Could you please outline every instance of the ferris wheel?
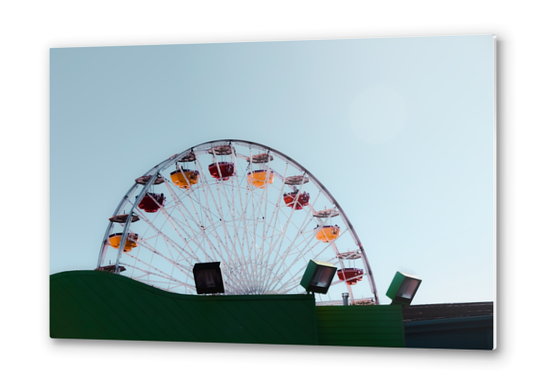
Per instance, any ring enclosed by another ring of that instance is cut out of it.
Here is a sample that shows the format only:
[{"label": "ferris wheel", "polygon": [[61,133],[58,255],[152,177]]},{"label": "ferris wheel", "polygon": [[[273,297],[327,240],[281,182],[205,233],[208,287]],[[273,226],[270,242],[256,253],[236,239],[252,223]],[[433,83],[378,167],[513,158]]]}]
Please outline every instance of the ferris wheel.
[{"label": "ferris wheel", "polygon": [[[224,282],[224,294],[235,295],[258,294],[289,294],[306,292],[299,284],[309,260],[331,263],[339,269],[331,286],[341,284],[348,289],[351,302],[379,303],[373,275],[365,251],[347,216],[328,190],[304,167],[286,155],[267,146],[242,140],[218,140],[201,144],[169,157],[138,178],[122,199],[110,218],[100,248],[97,269],[121,274],[160,289],[183,294],[196,294],[193,269],[196,263],[219,262]],[[330,293],[318,296],[320,301],[333,301],[339,298]]]}]

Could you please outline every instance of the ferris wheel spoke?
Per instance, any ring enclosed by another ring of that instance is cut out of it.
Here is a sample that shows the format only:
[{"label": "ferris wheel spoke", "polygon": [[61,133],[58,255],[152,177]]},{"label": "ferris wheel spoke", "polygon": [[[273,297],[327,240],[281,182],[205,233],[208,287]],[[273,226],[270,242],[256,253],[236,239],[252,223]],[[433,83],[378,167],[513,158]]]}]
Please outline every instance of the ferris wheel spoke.
[{"label": "ferris wheel spoke", "polygon": [[279,253],[285,240],[289,237],[286,235],[287,231],[291,224],[291,219],[293,212],[290,212],[287,219],[285,224],[281,225],[282,229],[281,232],[282,236],[279,237],[275,243],[275,245],[271,247],[270,252],[270,256],[272,251],[274,251],[274,249],[278,242],[278,247],[275,253],[274,254],[274,258],[272,262],[271,263],[273,266],[276,262],[278,257],[279,257]]},{"label": "ferris wheel spoke", "polygon": [[[262,253],[263,253],[265,245],[265,240],[264,236],[258,235],[258,231],[259,223],[261,223],[262,231],[266,230],[265,229],[265,217],[266,215],[264,211],[262,215],[262,202],[265,201],[265,194],[268,189],[268,186],[260,195],[256,203],[255,212],[256,220],[254,220],[253,245],[254,243],[254,257],[257,261]],[[260,245],[258,245],[257,238],[262,238]]]},{"label": "ferris wheel spoke", "polygon": [[[314,231],[307,232],[305,231],[312,221],[308,221],[301,230],[299,230],[296,237],[290,241],[290,245],[287,250],[280,259],[276,270],[284,270],[280,276],[281,280],[286,274],[286,272],[291,272],[291,268],[303,258],[308,253],[307,248],[312,241],[315,244],[308,250],[314,254],[311,250],[321,244],[313,237]],[[291,258],[295,253],[299,253],[297,257]],[[290,260],[289,263],[285,263],[288,256]],[[291,252],[294,248],[298,250],[298,252]],[[305,224],[309,215],[307,215],[304,221]],[[301,269],[307,268],[305,264]],[[297,244],[298,240],[300,240],[301,244]],[[329,247],[325,247],[323,252]],[[270,289],[275,289],[272,285]],[[297,273],[294,277],[298,278]],[[303,248],[299,248],[302,246],[303,244]]]},{"label": "ferris wheel spoke", "polygon": [[[249,273],[252,278],[254,275],[252,269],[252,263],[249,263],[250,259],[246,257],[244,257],[242,252],[243,247],[242,242],[238,235],[240,228],[237,227],[236,220],[231,220],[232,227],[233,231],[233,240],[229,235],[229,231],[227,232],[232,244],[232,245],[236,250],[238,246],[242,255],[238,255],[237,251],[235,251],[236,261],[238,264],[242,264],[246,266],[246,274],[245,279],[249,279]],[[229,205],[229,200],[230,199],[226,198],[228,208],[233,215],[232,209],[233,211],[234,207]]]},{"label": "ferris wheel spoke", "polygon": [[[209,200],[209,195],[215,206],[218,212],[217,218],[219,219],[226,238],[226,243],[228,238],[232,246],[230,247],[222,241],[222,238],[218,232],[216,226],[213,226],[218,244],[222,247],[222,253],[227,255],[228,262],[232,263],[231,255],[235,256],[235,257],[239,262],[239,255],[237,254],[235,245],[233,241],[229,235],[226,225],[226,220],[222,211],[222,207],[217,202],[211,189],[211,187],[198,161],[196,161],[196,165],[199,169],[202,180],[201,187],[199,187],[203,192],[205,199],[206,203],[206,207],[210,207]],[[219,185],[220,184],[216,183],[217,190],[219,189]],[[199,204],[202,205],[200,200]]]},{"label": "ferris wheel spoke", "polygon": [[[241,192],[241,188],[239,178],[236,178],[237,184],[237,190],[239,199],[240,219],[242,220],[242,224],[240,225],[241,231],[240,229],[241,235],[240,241],[241,247],[241,254],[245,254],[245,258],[250,258],[250,252],[245,253],[245,245],[247,250],[251,250],[252,246],[248,232],[247,210],[248,206],[247,203],[243,203],[243,198]],[[245,202],[248,202],[248,187],[245,190]],[[237,236],[239,237],[239,232],[237,232]]]},{"label": "ferris wheel spoke", "polygon": [[[220,218],[220,223],[223,229],[224,237],[229,244],[231,248],[229,248],[227,244],[223,244],[225,252],[234,256],[236,262],[241,262],[241,258],[237,251],[236,236],[232,239],[226,223],[229,222],[232,224],[234,233],[237,231],[235,220],[228,221],[224,214],[224,208],[222,202],[220,185],[217,182],[216,185],[217,199],[215,199],[213,193],[210,193],[212,197]],[[231,209],[227,195],[225,199],[231,218],[235,216]],[[231,258],[227,261],[232,262]],[[228,252],[228,247],[231,252]],[[226,188],[225,184],[223,189]]]},{"label": "ferris wheel spoke", "polygon": [[[152,229],[156,232],[157,236],[159,236],[169,243],[173,245],[178,251],[181,256],[184,254],[188,256],[182,258],[191,263],[191,260],[195,260],[197,262],[201,262],[197,256],[191,249],[188,243],[182,235],[178,231],[179,238],[183,240],[186,246],[191,252],[188,252],[182,247],[153,224],[153,222],[147,219],[145,215],[141,214],[140,217],[142,220],[146,222],[150,229]],[[172,226],[177,232],[177,227],[171,221]]]},{"label": "ferris wheel spoke", "polygon": [[[282,185],[276,205],[275,212],[277,215],[276,217],[278,221],[279,216],[279,212],[282,205],[282,199],[285,183],[282,183]],[[294,211],[295,211],[292,207],[291,213],[290,211],[287,219],[287,223],[286,227],[290,226],[292,224],[298,229],[292,219],[293,219]],[[297,203],[297,199],[301,192],[302,192],[302,188],[300,188],[296,196],[296,200],[293,203],[293,207]],[[273,236],[274,234],[275,229],[277,229],[277,227],[276,222],[275,220],[275,224],[273,227]],[[270,249],[270,255],[274,248],[274,247],[273,245]],[[286,175],[287,170],[287,166],[286,169],[284,173]]]},{"label": "ferris wheel spoke", "polygon": [[[256,250],[257,246],[255,237],[254,236],[257,232],[258,216],[256,212],[255,203],[254,199],[255,199],[254,187],[249,184],[247,175],[247,193],[250,192],[250,200],[251,204],[249,206],[247,198],[247,211],[251,206],[252,210],[252,216],[253,220],[252,227],[252,244],[251,251],[249,257],[251,258],[256,254]],[[253,174],[254,172],[252,158],[253,158],[252,147],[249,147],[249,156],[248,173]]]},{"label": "ferris wheel spoke", "polygon": [[[288,281],[286,282],[288,283],[292,281],[297,280],[297,276],[298,276],[305,270],[306,266],[302,266],[296,273],[292,275],[292,278]],[[335,244],[333,240],[332,242],[328,243],[324,249],[317,255],[315,255],[312,259],[317,260],[319,256],[320,255],[326,251],[329,247],[331,247],[335,246]],[[324,261],[334,264],[336,264],[337,263],[336,256],[332,256],[334,257]],[[312,250],[317,244],[310,249],[312,253]],[[341,235],[343,234],[342,232]]]},{"label": "ferris wheel spoke", "polygon": [[[304,218],[302,224],[298,227],[296,226],[297,231],[294,239],[290,243],[286,251],[279,255],[279,253],[282,247],[282,244],[287,237],[285,234],[281,239],[281,242],[278,247],[273,260],[273,265],[275,265],[279,259],[282,261],[280,265],[283,266],[284,261],[289,254],[290,250],[294,245],[297,238],[302,235],[304,231],[311,222],[312,216],[311,212],[307,209],[307,213]],[[285,232],[292,221],[292,218],[294,211],[292,208],[292,212],[289,213],[286,225],[285,226],[284,230]]]},{"label": "ferris wheel spoke", "polygon": [[[245,260],[251,260],[254,253],[255,244],[255,240],[253,236],[256,218],[253,214],[249,216],[250,209],[252,205],[251,202],[253,202],[253,195],[248,185],[248,178],[244,174],[242,180],[246,183],[244,205],[242,209],[242,213],[243,219],[246,223],[243,228],[243,239],[242,243],[244,244],[246,240],[246,247]],[[242,200],[240,204],[243,204]]]},{"label": "ferris wheel spoke", "polygon": [[[294,210],[292,208],[292,210],[288,215],[286,221],[287,225],[285,226],[284,227],[283,231],[284,233],[291,224],[300,232],[299,228],[304,226],[308,219],[310,224],[311,214],[311,210],[309,209],[305,210],[306,212],[304,219],[301,225],[297,226],[294,222],[293,224],[292,218],[294,214]],[[278,255],[282,245],[282,243],[277,250],[276,254],[275,255],[275,260]],[[316,201],[320,195],[319,193],[316,198]]]},{"label": "ferris wheel spoke", "polygon": [[[191,223],[193,223],[196,227],[201,228],[202,224],[201,222],[196,220],[193,216],[191,216],[188,210],[175,190],[169,183],[167,180],[165,185],[169,192],[172,197],[173,197],[174,203],[173,207],[176,212],[180,213],[181,217],[183,218],[186,225],[192,232],[193,237],[197,237],[199,232],[195,232]],[[186,212],[190,215],[188,219],[184,213]],[[169,217],[176,221],[177,221],[171,214]],[[180,227],[183,228],[182,224],[180,224]],[[187,231],[184,232],[187,233]]]},{"label": "ferris wheel spoke", "polygon": [[[282,183],[278,196],[276,203],[275,201],[273,212],[269,221],[270,223],[266,230],[261,237],[262,239],[262,244],[268,243],[267,251],[262,250],[259,254],[256,260],[263,264],[264,262],[272,252],[275,244],[274,238],[280,235],[280,232],[276,234],[277,226],[277,222],[280,216],[281,202],[282,195],[284,188],[285,183]],[[264,268],[259,268],[257,280],[264,281],[266,273]],[[269,228],[272,228],[272,233],[273,234],[269,235]],[[287,169],[287,165],[285,171],[285,173]],[[263,284],[265,285],[265,281]]]},{"label": "ferris wheel spoke", "polygon": [[[247,249],[251,249],[252,245],[249,242],[249,238],[247,232],[248,225],[247,218],[248,196],[248,184],[245,188],[240,186],[240,181],[239,172],[237,172],[237,177],[234,179],[237,184],[237,189],[239,201],[240,218],[244,223],[240,226],[242,229],[242,236],[240,240],[240,250],[241,254],[244,254],[245,244],[245,240],[247,243]],[[237,161],[238,157],[237,152],[234,158],[234,162],[236,170],[239,169],[239,165]],[[241,192],[244,188],[245,192],[245,204],[243,204],[243,198]],[[247,255],[243,259],[250,259],[250,255],[247,251]],[[232,193],[232,199],[235,199],[235,193]],[[239,238],[237,230],[235,236]],[[233,182],[232,185],[233,188]]]},{"label": "ferris wheel spoke", "polygon": [[[242,216],[245,223],[243,230],[243,239],[242,244],[246,243],[246,247],[245,260],[251,260],[254,253],[255,243],[254,237],[250,234],[254,233],[256,218],[254,215],[250,216],[249,214],[249,210],[253,204],[253,194],[248,184],[248,178],[245,174],[248,172],[245,172],[242,177],[242,181],[246,183],[244,204],[243,203],[242,198],[240,202],[242,209]],[[250,169],[251,164],[250,162],[247,169]]]},{"label": "ferris wheel spoke", "polygon": [[242,292],[250,292],[250,286],[254,283],[249,277],[246,263],[237,263],[234,265],[227,265],[224,270],[228,280]]},{"label": "ferris wheel spoke", "polygon": [[[208,233],[207,228],[215,229],[215,233],[213,235],[219,238],[215,228],[212,224],[212,219],[208,219],[210,223],[206,225],[203,219],[203,211],[201,218],[199,215],[196,208],[194,199],[189,199],[190,202],[197,218],[197,220],[200,224],[200,230],[203,236],[206,240],[208,247],[213,250],[214,258],[213,260],[219,260],[221,252],[216,247],[212,240],[209,237]],[[189,194],[194,191],[188,191]],[[220,245],[220,240],[217,244]],[[190,212],[187,213],[191,216]],[[183,203],[183,207],[186,208],[184,205]],[[200,206],[201,208],[201,203]]]},{"label": "ferris wheel spoke", "polygon": [[[230,218],[230,222],[232,226],[233,236],[233,240],[230,235],[230,231],[225,229],[225,233],[226,233],[235,251],[235,259],[239,262],[244,259],[243,256],[243,246],[242,241],[238,235],[241,230],[237,225],[236,214],[236,210],[234,202],[235,197],[234,190],[234,185],[232,181],[232,187],[231,202],[230,197],[226,194],[228,193],[224,193],[224,197]],[[239,252],[236,250],[239,249]]]},{"label": "ferris wheel spoke", "polygon": [[136,264],[130,264],[126,262],[121,263],[128,267],[147,273],[152,273],[157,276],[167,279],[172,278],[171,276],[166,273],[166,272],[155,266],[130,253],[126,253],[126,255],[138,263],[139,263],[148,267],[148,270],[142,269],[141,267],[137,267]]},{"label": "ferris wheel spoke", "polygon": [[[264,212],[262,215],[262,200],[264,200],[267,194],[268,188],[265,189],[265,194],[262,193],[256,207],[254,205],[254,197],[256,189],[248,184],[248,178],[246,178],[247,186],[247,202],[243,214],[243,219],[246,224],[246,214],[248,210],[248,193],[251,192],[251,197],[253,214],[252,215],[253,219],[252,232],[251,236],[248,236],[248,224],[244,226],[243,238],[251,237],[252,243],[252,254],[255,258],[252,262],[246,263],[246,278],[252,282],[252,285],[257,286],[258,276],[257,276],[259,268],[257,268],[259,261],[259,256],[262,252],[264,245],[265,239],[262,239],[262,244],[258,247],[256,240],[258,236],[257,231],[259,219],[261,216],[264,230],[265,228],[265,217],[268,215]],[[252,157],[244,158],[249,161],[248,168],[252,171]],[[269,172],[267,172],[265,184],[268,185]],[[246,259],[248,261],[252,259],[250,253]],[[235,163],[238,168],[237,158],[235,158]],[[238,187],[239,185],[239,178],[237,178]],[[245,244],[242,240],[240,244]]]},{"label": "ferris wheel spoke", "polygon": [[[166,182],[166,186],[174,198],[176,205],[176,211],[180,213],[186,223],[188,228],[192,231],[194,240],[201,235],[202,240],[206,241],[210,248],[213,252],[213,257],[210,256],[202,245],[203,241],[200,243],[194,242],[198,247],[205,255],[206,261],[213,260],[218,260],[220,255],[219,251],[215,248],[211,241],[208,237],[202,224],[201,220],[195,220],[188,209],[181,200],[176,194],[172,187],[170,187]],[[195,232],[188,219],[186,215],[190,217],[193,222],[197,223],[198,228],[198,232]]]},{"label": "ferris wheel spoke", "polygon": [[288,293],[297,289],[298,289],[299,285],[299,283],[297,279],[292,279],[284,283],[281,290],[283,294],[288,294]]},{"label": "ferris wheel spoke", "polygon": [[[246,292],[249,291],[250,283],[245,279],[241,278],[241,273],[238,271],[234,272],[226,269],[225,276],[226,274],[226,280],[228,287],[228,291]],[[241,268],[240,266],[237,268]]]},{"label": "ferris wheel spoke", "polygon": [[[214,249],[217,254],[229,254],[227,244],[223,241],[221,236],[218,232],[218,229],[216,224],[213,220],[207,213],[207,209],[202,209],[202,219],[204,215],[208,222],[208,224],[204,225],[202,220],[202,231],[204,231],[208,241],[210,247]],[[213,236],[214,239],[216,239],[216,246],[209,236],[209,234]],[[204,194],[207,201],[206,192],[204,189]],[[193,203],[193,207],[196,212],[197,209]],[[203,204],[198,201],[200,208]],[[222,222],[219,215],[218,220]],[[191,193],[194,194],[193,190]],[[206,188],[202,186],[201,188]],[[205,203],[208,205],[208,202]]]},{"label": "ferris wheel spoke", "polygon": [[[144,270],[140,268],[130,264],[122,263],[122,265],[138,270],[146,275],[151,275],[159,277],[165,280],[170,280],[174,281],[178,284],[187,288],[195,292],[195,286],[185,283],[179,280],[175,279],[168,275],[167,275],[158,269],[136,258],[133,255],[127,254],[132,258],[143,264],[147,265],[151,269],[159,272],[155,272],[148,270]],[[141,278],[137,279],[140,280]]]},{"label": "ferris wheel spoke", "polygon": [[[264,183],[264,193],[260,193],[259,197],[256,193],[259,189],[254,184],[250,185],[247,175],[247,191],[250,191],[252,212],[253,221],[252,238],[252,250],[251,255],[257,259],[258,252],[260,248],[257,244],[256,238],[258,231],[258,224],[261,216],[265,221],[265,216],[261,214],[261,206],[264,196],[265,192],[268,191],[269,183],[269,167],[267,167],[266,175]],[[253,159],[252,148],[250,148],[250,155],[248,167],[249,172],[246,174],[254,175],[254,171],[252,159]],[[256,203],[255,200],[255,195],[256,197]]]},{"label": "ferris wheel spoke", "polygon": [[[297,231],[298,229],[297,235],[295,239],[291,240],[291,246],[297,248],[296,241],[302,236],[306,241],[310,241],[314,235],[314,230],[306,231],[307,227],[311,224],[311,215],[315,212],[313,207],[309,204],[306,210],[306,215],[304,220],[302,224],[303,228],[297,227],[296,225]],[[284,253],[283,256],[278,260],[284,261],[289,255],[289,253]],[[321,194],[319,193],[313,202],[314,205]],[[315,245],[310,248],[311,252],[318,244],[318,241]],[[275,259],[273,263],[277,262],[278,253],[277,252]],[[294,263],[299,260],[293,260]],[[308,233],[308,236],[304,235]],[[307,222],[308,218],[310,220]]]},{"label": "ferris wheel spoke", "polygon": [[[232,244],[239,246],[240,254],[242,255],[237,255],[238,260],[242,260],[247,261],[251,258],[243,258],[244,240],[243,242],[244,237],[239,237],[239,232],[244,231],[247,225],[246,217],[245,213],[238,210],[235,203],[235,189],[233,181],[231,184],[231,196],[228,196],[226,187],[224,188],[223,197],[226,202],[227,209],[230,216],[230,221],[233,227],[233,237]],[[238,186],[239,194],[240,201],[237,205],[242,206],[242,199],[240,191],[239,178],[235,177]],[[237,222],[243,220],[243,224],[238,226]],[[241,215],[239,219],[236,218],[238,214]],[[219,189],[217,192],[220,193]]]},{"label": "ferris wheel spoke", "polygon": [[[228,273],[228,278],[230,282],[237,281],[238,284],[245,286],[246,291],[246,280],[248,278],[247,263],[241,259],[238,255],[236,251],[236,244],[229,235],[228,229],[226,225],[226,218],[224,214],[223,205],[218,203],[214,197],[211,190],[208,190],[206,187],[205,193],[213,197],[210,197],[214,203],[216,208],[219,213],[221,222],[226,236],[228,237],[233,248],[233,253],[231,249],[227,253],[227,248],[225,251],[227,254],[232,253],[234,254],[236,260],[236,264],[239,266],[238,269],[242,269],[242,272],[238,272],[238,274],[241,274],[246,278],[242,279],[237,276],[236,277],[232,276],[231,272]],[[220,198],[220,192],[219,185],[225,185],[225,183],[216,183],[217,187],[217,194],[219,200]],[[206,186],[209,184],[206,180],[206,176],[203,176],[202,186]],[[235,226],[235,221],[232,220],[232,226],[234,226],[234,232],[236,231]],[[228,261],[232,262],[231,257]],[[225,200],[229,201],[228,199]]]},{"label": "ferris wheel spoke", "polygon": [[[256,256],[256,261],[260,262],[264,259],[265,255],[265,248],[267,239],[267,235],[269,230],[270,224],[266,226],[268,214],[264,212],[263,218],[262,235],[262,239],[260,251]],[[265,201],[271,202],[269,199],[269,190],[272,186],[268,184],[270,172],[271,170],[277,177],[279,174],[269,166],[269,162],[272,155],[269,151],[267,155],[268,162],[266,164],[266,183],[267,187],[265,189]],[[274,205],[273,211],[269,219],[269,223],[273,222],[274,216],[278,217],[278,213],[281,205],[280,203],[285,184],[281,182],[281,187],[279,191],[276,203]],[[263,277],[263,269],[260,267],[257,279],[261,280]],[[286,164],[285,174],[289,165]],[[271,244],[267,247],[270,248]]]},{"label": "ferris wheel spoke", "polygon": [[[179,268],[181,270],[181,274],[184,270],[185,278],[187,278],[192,275],[191,274],[189,268],[187,268],[182,264],[179,263],[179,258],[174,257],[173,253],[171,248],[173,248],[173,251],[180,255],[180,251],[174,248],[176,247],[172,245],[167,242],[165,242],[165,244],[169,252],[173,262],[171,268],[170,276],[173,276],[175,272],[175,268]],[[168,280],[167,290],[173,289],[171,288],[172,280]]]},{"label": "ferris wheel spoke", "polygon": [[[276,229],[277,229],[277,222],[279,218],[279,213],[281,208],[282,202],[282,195],[286,184],[282,183],[280,188],[272,215],[269,222],[273,222],[273,224],[269,226],[267,231],[265,233],[264,237],[267,237],[269,230],[269,228],[272,228],[273,233],[272,233],[271,237],[273,237]],[[287,162],[286,164],[284,174],[287,174],[287,172],[289,164]],[[270,252],[273,250],[271,249],[268,251]]]},{"label": "ferris wheel spoke", "polygon": [[191,274],[185,270],[186,269],[180,267],[174,260],[169,258],[160,252],[154,247],[143,240],[141,240],[140,243],[141,246],[146,248],[148,250],[161,257],[166,261],[172,265],[180,272],[190,277]]},{"label": "ferris wheel spoke", "polygon": [[[254,201],[254,191],[249,184],[247,172],[244,172],[242,177],[237,177],[236,180],[238,188],[239,204],[241,209],[240,214],[243,222],[242,229],[242,236],[240,240],[242,254],[244,253],[243,259],[246,266],[247,274],[246,278],[254,283],[251,284],[256,284],[256,265],[250,262],[255,254],[257,246],[256,239],[256,231],[258,220],[253,208],[252,218],[247,222],[247,218],[251,204],[249,203]],[[251,168],[250,157],[244,157],[249,163],[247,167],[247,170]],[[243,198],[242,198],[241,189],[245,189],[245,199],[243,204]],[[241,187],[240,184],[240,179],[245,183],[246,187]],[[245,242],[246,242],[247,253],[242,252],[245,248]],[[239,167],[236,157],[236,166]],[[252,220],[252,224],[248,222]]]}]

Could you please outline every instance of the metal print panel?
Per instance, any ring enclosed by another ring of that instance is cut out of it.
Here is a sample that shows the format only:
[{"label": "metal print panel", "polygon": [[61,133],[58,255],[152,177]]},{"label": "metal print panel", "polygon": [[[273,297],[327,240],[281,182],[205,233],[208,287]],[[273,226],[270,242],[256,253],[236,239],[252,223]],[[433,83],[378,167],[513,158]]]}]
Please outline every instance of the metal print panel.
[{"label": "metal print panel", "polygon": [[50,51],[51,187],[50,334],[52,338],[205,342],[411,348],[495,349],[495,243],[495,41],[492,35],[463,36],[74,48],[55,48]]}]

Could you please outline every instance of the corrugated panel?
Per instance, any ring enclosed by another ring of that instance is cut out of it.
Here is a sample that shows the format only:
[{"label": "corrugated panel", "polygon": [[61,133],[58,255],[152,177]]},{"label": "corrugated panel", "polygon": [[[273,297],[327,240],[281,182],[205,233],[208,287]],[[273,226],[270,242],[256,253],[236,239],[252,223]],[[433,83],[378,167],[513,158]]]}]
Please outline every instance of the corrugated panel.
[{"label": "corrugated panel", "polygon": [[402,311],[400,306],[382,305],[368,305],[366,306],[328,306],[316,307],[319,343],[320,345],[339,346],[405,347]]},{"label": "corrugated panel", "polygon": [[50,276],[50,337],[55,338],[108,339],[172,341],[285,344],[318,344],[314,299],[312,295],[219,296],[202,296],[173,294],[146,285],[119,275],[95,271],[70,271]]}]

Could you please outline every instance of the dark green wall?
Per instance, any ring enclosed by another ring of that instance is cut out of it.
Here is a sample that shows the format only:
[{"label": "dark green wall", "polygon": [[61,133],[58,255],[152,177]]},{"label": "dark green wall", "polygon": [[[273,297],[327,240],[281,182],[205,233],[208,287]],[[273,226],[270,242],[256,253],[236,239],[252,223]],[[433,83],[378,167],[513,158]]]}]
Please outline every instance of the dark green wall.
[{"label": "dark green wall", "polygon": [[159,290],[123,276],[97,271],[75,271],[59,273],[50,277],[50,337],[58,338],[109,339],[206,342],[295,344],[317,344],[317,333],[315,316],[314,299],[311,295],[222,296],[179,295]]},{"label": "dark green wall", "polygon": [[313,295],[200,296],[174,294],[157,289],[123,276],[97,271],[73,271],[50,275],[50,337],[56,338],[108,339],[242,343],[401,347],[405,345],[401,307],[391,306],[316,307]]},{"label": "dark green wall", "polygon": [[316,306],[319,342],[320,345],[362,346],[387,347],[405,347],[402,311],[400,306],[380,305],[370,305],[366,306]]}]

